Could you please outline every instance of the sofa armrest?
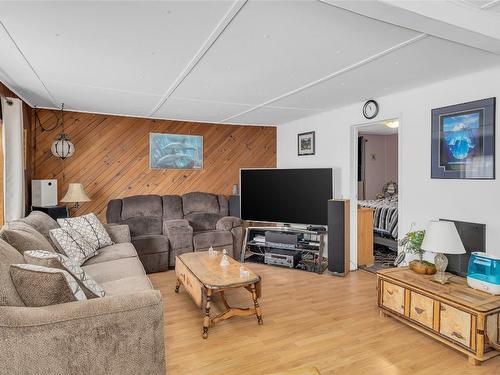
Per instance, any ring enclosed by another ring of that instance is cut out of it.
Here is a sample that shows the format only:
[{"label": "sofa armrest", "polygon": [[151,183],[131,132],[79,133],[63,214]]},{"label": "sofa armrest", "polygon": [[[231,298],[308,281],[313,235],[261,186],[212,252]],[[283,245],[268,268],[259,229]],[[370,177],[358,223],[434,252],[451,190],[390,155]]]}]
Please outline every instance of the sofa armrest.
[{"label": "sofa armrest", "polygon": [[0,307],[0,332],[2,373],[19,374],[91,373],[122,374],[165,374],[165,363],[163,309],[160,292],[151,290],[146,291],[36,308],[24,307]]},{"label": "sofa armrest", "polygon": [[117,224],[103,224],[106,230],[110,236],[112,241],[115,243],[122,243],[131,242],[131,238],[130,229],[128,225],[122,224],[123,225]]},{"label": "sofa armrest", "polygon": [[241,227],[243,225],[243,221],[239,218],[232,216],[225,216],[218,220],[216,224],[216,228],[217,230],[221,230],[232,231],[230,230],[237,227]]},{"label": "sofa armrest", "polygon": [[171,250],[179,250],[179,249],[192,251],[193,247],[193,229],[187,220],[183,219],[176,219],[172,220],[163,220],[163,234],[168,237],[169,242]]}]

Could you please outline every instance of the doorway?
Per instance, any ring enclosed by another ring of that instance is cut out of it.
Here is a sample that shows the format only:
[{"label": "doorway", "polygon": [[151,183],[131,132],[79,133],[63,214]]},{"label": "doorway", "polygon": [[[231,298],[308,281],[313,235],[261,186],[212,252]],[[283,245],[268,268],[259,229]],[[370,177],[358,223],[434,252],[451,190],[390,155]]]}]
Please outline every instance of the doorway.
[{"label": "doorway", "polygon": [[356,179],[356,219],[357,234],[357,267],[374,272],[382,269],[394,267],[394,262],[398,253],[398,238],[399,162],[399,119],[390,119],[362,125],[356,127],[357,132],[355,140],[357,144]]}]

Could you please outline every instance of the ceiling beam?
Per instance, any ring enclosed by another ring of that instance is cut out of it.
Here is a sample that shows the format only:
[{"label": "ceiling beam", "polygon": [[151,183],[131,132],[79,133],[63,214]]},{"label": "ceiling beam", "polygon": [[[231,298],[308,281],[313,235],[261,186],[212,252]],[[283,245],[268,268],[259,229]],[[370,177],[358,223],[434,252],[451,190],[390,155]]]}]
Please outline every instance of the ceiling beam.
[{"label": "ceiling beam", "polygon": [[150,117],[155,115],[158,110],[165,104],[168,99],[179,86],[187,77],[203,57],[225,30],[231,22],[247,2],[247,0],[236,0],[229,10],[224,16],[214,29],[207,39],[196,53],[195,55],[181,72],[173,83],[162,96],[159,102],[149,114]]},{"label": "ceiling beam", "polygon": [[361,15],[438,37],[500,55],[500,20],[497,14],[492,14],[478,8],[468,7],[455,2],[445,1],[397,1],[393,0],[361,1],[319,0],[324,3],[354,12]]},{"label": "ceiling beam", "polygon": [[221,124],[238,117],[273,103],[284,98],[292,95],[336,77],[363,66],[369,63],[393,52],[416,42],[426,37],[426,34],[420,34],[410,39],[368,57],[358,62],[332,73],[317,80],[281,95],[251,108],[250,109],[221,120]]}]

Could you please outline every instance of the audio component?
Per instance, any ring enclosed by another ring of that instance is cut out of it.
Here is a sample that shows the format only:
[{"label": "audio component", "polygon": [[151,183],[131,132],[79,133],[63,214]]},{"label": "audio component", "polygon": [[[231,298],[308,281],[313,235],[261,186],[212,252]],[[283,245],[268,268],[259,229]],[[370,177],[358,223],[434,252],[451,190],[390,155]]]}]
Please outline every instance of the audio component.
[{"label": "audio component", "polygon": [[346,276],[350,270],[350,200],[328,200],[328,270],[335,275]]},{"label": "audio component", "polygon": [[49,179],[47,180],[32,180],[32,206],[39,207],[45,207],[56,206],[58,203],[57,195],[58,197],[57,184],[57,179]]},{"label": "audio component", "polygon": [[285,247],[290,248],[296,247],[298,242],[301,238],[299,233],[290,233],[283,231],[265,231],[265,239],[266,243],[278,244],[285,245],[290,245]]},{"label": "audio component", "polygon": [[264,259],[264,263],[272,265],[276,265],[283,266],[291,268],[295,268],[301,259],[301,253],[298,251],[291,251],[287,250],[273,249],[273,250],[265,253]]}]

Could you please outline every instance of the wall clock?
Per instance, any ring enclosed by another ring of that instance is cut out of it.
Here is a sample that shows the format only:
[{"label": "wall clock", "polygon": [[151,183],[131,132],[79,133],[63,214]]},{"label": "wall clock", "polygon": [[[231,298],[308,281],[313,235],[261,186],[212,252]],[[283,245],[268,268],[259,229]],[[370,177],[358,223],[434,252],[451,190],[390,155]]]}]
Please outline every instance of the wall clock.
[{"label": "wall clock", "polygon": [[364,104],[363,109],[363,113],[364,117],[368,119],[372,119],[376,117],[378,113],[379,109],[378,103],[374,100],[369,100]]}]

